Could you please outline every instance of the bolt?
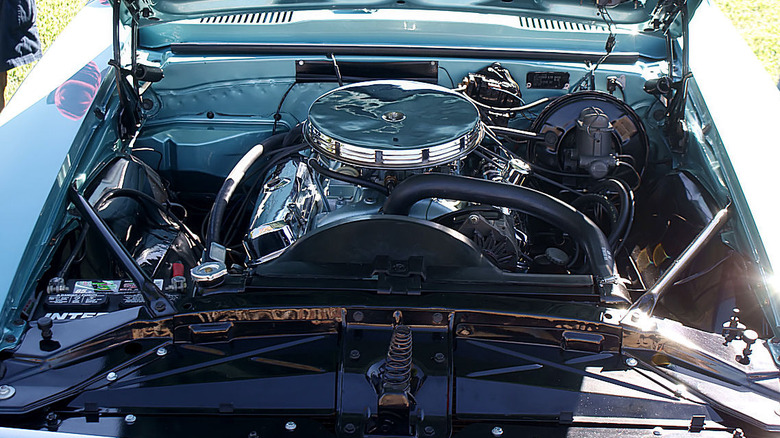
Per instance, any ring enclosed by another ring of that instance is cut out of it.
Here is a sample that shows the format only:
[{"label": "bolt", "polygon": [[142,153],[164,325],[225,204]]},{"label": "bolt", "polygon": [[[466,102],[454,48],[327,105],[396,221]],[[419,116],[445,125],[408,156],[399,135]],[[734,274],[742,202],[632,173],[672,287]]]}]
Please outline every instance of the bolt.
[{"label": "bolt", "polygon": [[441,313],[437,312],[433,314],[432,319],[434,324],[438,324],[442,323],[443,319],[443,315]]},{"label": "bolt", "polygon": [[11,398],[15,393],[15,389],[13,386],[7,385],[0,385],[0,400],[3,400]]},{"label": "bolt", "polygon": [[354,360],[358,360],[360,357],[360,353],[358,350],[354,349],[350,351],[349,355],[350,359]]},{"label": "bolt", "polygon": [[468,218],[469,222],[473,224],[477,224],[479,221],[479,216],[474,214],[475,215],[470,215]]},{"label": "bolt", "polygon": [[131,414],[129,414],[125,416],[124,420],[126,424],[131,425],[135,423],[137,419],[135,415]]},{"label": "bolt", "polygon": [[424,434],[429,436],[433,436],[435,434],[435,430],[434,427],[430,426],[425,426],[424,429]]},{"label": "bolt", "polygon": [[661,436],[663,433],[663,428],[661,427],[654,427],[652,431],[653,435],[656,436]]},{"label": "bolt", "polygon": [[290,421],[285,424],[285,429],[290,432],[292,432],[296,430],[297,426],[296,422]]},{"label": "bolt", "polygon": [[504,432],[502,428],[498,426],[495,426],[491,431],[491,432],[494,437],[498,437],[502,436]]},{"label": "bolt", "polygon": [[356,311],[355,313],[354,311],[353,317],[354,321],[359,322],[363,321],[364,317],[364,315],[362,311]]},{"label": "bolt", "polygon": [[4,338],[4,341],[7,343],[15,343],[16,341],[16,337],[12,334],[8,333]]},{"label": "bolt", "polygon": [[625,359],[625,361],[626,365],[630,367],[634,367],[638,365],[638,360],[632,357],[629,357]]},{"label": "bolt", "polygon": [[348,423],[344,425],[343,429],[345,433],[350,434],[354,433],[356,430],[356,428],[354,424],[352,423]]},{"label": "bolt", "polygon": [[57,428],[59,423],[57,414],[54,412],[50,412],[45,416],[46,422],[46,427],[51,431],[55,431]]},{"label": "bolt", "polygon": [[752,345],[758,340],[758,335],[755,331],[751,330],[745,330],[742,334],[741,338],[745,343],[746,345],[742,353],[742,355],[737,357],[737,360],[741,363],[745,365],[750,363],[749,355],[750,356],[752,352]]},{"label": "bolt", "polygon": [[164,356],[168,353],[166,348],[164,347],[159,347],[156,352],[157,356]]},{"label": "bolt", "polygon": [[440,364],[444,362],[445,360],[445,356],[443,353],[439,352],[435,354],[433,358],[435,362]]},{"label": "bolt", "polygon": [[117,375],[115,372],[111,372],[107,374],[106,379],[110,382],[112,382],[116,380],[118,376]]}]

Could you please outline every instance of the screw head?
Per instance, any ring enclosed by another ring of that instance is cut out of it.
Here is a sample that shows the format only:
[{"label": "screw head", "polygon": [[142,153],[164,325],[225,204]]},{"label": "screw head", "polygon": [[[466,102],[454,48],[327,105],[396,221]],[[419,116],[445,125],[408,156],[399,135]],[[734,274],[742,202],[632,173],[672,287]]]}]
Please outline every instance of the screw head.
[{"label": "screw head", "polygon": [[435,431],[434,427],[430,426],[425,426],[423,431],[425,435],[431,436],[435,435]]},{"label": "screw head", "polygon": [[625,361],[626,365],[630,367],[634,367],[638,365],[638,360],[632,357],[629,357],[625,359]]},{"label": "screw head", "polygon": [[433,314],[432,319],[434,324],[438,324],[442,323],[443,319],[443,317],[442,313],[437,312]]},{"label": "screw head", "polygon": [[444,354],[440,352],[439,352],[435,354],[433,358],[436,363],[443,363],[445,360],[446,359]]},{"label": "screw head", "polygon": [[259,436],[257,432],[258,431],[250,431],[248,435],[248,438],[258,438]]},{"label": "screw head", "polygon": [[156,355],[161,357],[167,355],[167,350],[165,347],[161,347],[156,350]]},{"label": "screw head", "polygon": [[356,430],[356,426],[352,423],[348,423],[344,425],[343,429],[345,433],[350,434],[354,433]]},{"label": "screw head", "polygon": [[358,360],[360,358],[360,354],[359,350],[354,349],[350,351],[349,355],[350,359],[354,360]]},{"label": "screw head", "polygon": [[135,415],[131,414],[129,414],[125,416],[124,420],[126,424],[131,425],[135,423],[137,419]]},{"label": "screw head", "polygon": [[296,422],[290,421],[285,424],[285,430],[292,432],[296,430],[297,428],[297,424],[295,423]]},{"label": "screw head", "polygon": [[493,428],[492,427],[491,433],[494,437],[498,437],[502,436],[504,432],[502,428],[498,426],[497,426]]},{"label": "screw head", "polygon": [[363,321],[364,317],[364,315],[362,311],[356,311],[355,313],[354,311],[353,317],[354,321],[359,322]]},{"label": "screw head", "polygon": [[469,215],[468,218],[469,222],[473,224],[477,224],[479,221],[479,216],[477,215]]},{"label": "screw head", "polygon": [[116,373],[115,372],[111,372],[107,374],[106,379],[111,382],[115,381],[117,378],[118,377]]},{"label": "screw head", "polygon": [[656,436],[661,436],[663,433],[663,428],[661,427],[654,427],[652,431],[653,435]]},{"label": "screw head", "polygon": [[0,385],[0,400],[5,400],[10,398],[14,395],[16,390],[13,386],[7,385]]}]

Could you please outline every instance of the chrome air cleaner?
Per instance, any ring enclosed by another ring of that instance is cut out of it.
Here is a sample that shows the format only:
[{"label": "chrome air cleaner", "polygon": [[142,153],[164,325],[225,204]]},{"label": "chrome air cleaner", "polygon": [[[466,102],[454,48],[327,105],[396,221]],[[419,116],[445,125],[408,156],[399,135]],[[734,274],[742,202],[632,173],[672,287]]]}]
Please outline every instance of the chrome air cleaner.
[{"label": "chrome air cleaner", "polygon": [[313,148],[329,158],[352,165],[377,169],[409,169],[431,167],[451,162],[464,156],[479,144],[483,135],[483,129],[477,108],[463,96],[443,87],[419,82],[395,80],[356,83],[338,88],[321,96],[311,105],[304,131],[307,139]]}]

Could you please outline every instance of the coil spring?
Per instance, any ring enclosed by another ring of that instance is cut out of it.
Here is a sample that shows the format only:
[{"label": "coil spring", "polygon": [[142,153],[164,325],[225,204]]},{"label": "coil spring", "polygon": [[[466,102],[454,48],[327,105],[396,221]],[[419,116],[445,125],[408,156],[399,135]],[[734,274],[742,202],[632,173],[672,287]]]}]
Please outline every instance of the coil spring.
[{"label": "coil spring", "polygon": [[409,392],[410,388],[412,369],[412,336],[411,329],[405,325],[398,325],[394,328],[384,368],[383,381],[383,386],[385,390],[389,390]]}]

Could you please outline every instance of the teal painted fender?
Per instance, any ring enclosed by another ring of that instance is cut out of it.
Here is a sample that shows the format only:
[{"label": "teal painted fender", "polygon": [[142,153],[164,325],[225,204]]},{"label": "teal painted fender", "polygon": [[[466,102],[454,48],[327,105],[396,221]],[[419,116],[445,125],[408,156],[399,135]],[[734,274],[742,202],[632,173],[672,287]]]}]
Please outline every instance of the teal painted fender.
[{"label": "teal painted fender", "polygon": [[0,230],[0,300],[4,305],[0,321],[3,333],[0,349],[9,346],[7,340],[17,338],[22,328],[12,323],[23,303],[17,301],[24,291],[35,285],[30,283],[31,274],[46,268],[35,264],[45,250],[52,228],[61,225],[50,222],[55,219],[50,210],[61,203],[48,202],[64,192],[61,188],[73,178],[71,166],[80,155],[79,146],[94,127],[87,121],[95,118],[89,111],[94,101],[106,98],[100,96],[101,84],[106,78],[114,79],[107,63],[111,56],[111,7],[94,1],[83,8],[31,72],[0,115],[0,185],[4,192],[0,200],[0,209],[3,213],[3,225]]}]

